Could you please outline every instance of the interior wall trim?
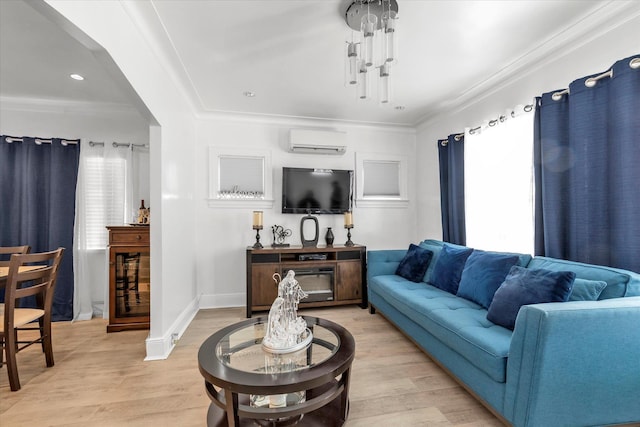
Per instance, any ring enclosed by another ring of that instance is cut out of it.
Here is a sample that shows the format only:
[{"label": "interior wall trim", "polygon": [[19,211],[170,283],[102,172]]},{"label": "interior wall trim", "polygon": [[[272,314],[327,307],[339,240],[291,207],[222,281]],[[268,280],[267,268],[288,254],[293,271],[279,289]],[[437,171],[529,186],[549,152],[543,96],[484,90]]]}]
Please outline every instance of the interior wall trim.
[{"label": "interior wall trim", "polygon": [[111,114],[116,113],[127,114],[138,113],[138,110],[133,106],[129,104],[103,103],[63,100],[57,100],[33,98],[22,97],[0,96],[0,108],[7,110],[16,111],[55,113],[95,114]]}]

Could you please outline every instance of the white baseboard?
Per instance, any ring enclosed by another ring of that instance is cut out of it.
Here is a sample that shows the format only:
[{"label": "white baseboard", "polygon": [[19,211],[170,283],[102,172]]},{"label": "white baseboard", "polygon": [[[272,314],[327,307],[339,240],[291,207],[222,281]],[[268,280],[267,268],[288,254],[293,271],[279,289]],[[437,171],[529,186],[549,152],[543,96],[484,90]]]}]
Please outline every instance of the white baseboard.
[{"label": "white baseboard", "polygon": [[187,306],[163,336],[156,338],[146,338],[146,354],[145,361],[166,359],[174,348],[176,343],[183,334],[199,310],[199,300],[197,297]]},{"label": "white baseboard", "polygon": [[246,294],[242,293],[236,293],[232,294],[217,294],[219,295],[205,294],[201,295],[199,301],[199,308],[202,309],[223,308],[230,307],[244,307],[246,304]]},{"label": "white baseboard", "polygon": [[146,339],[146,354],[145,361],[158,360],[166,359],[170,354],[174,347],[197,313],[199,309],[205,309],[231,307],[244,307],[246,303],[246,296],[243,292],[238,294],[203,295],[195,299],[190,303],[162,337]]}]

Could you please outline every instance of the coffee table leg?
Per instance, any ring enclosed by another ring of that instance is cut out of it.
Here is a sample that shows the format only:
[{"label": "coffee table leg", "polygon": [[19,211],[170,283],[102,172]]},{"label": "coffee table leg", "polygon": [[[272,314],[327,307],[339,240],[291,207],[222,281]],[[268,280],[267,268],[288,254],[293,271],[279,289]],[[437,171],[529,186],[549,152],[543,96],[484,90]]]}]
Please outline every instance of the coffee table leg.
[{"label": "coffee table leg", "polygon": [[349,408],[349,400],[348,398],[349,394],[350,378],[350,367],[342,375],[341,382],[342,380],[344,388],[340,398],[341,400],[340,413],[342,420],[346,422],[348,416]]},{"label": "coffee table leg", "polygon": [[225,398],[226,404],[227,422],[229,427],[236,427],[239,425],[238,408],[238,394],[225,389]]}]

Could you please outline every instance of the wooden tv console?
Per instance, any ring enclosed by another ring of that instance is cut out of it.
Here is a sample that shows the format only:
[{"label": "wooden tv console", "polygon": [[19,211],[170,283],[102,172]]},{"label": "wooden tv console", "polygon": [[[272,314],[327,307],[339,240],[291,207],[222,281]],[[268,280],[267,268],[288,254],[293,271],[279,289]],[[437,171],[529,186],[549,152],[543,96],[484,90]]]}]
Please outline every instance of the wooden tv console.
[{"label": "wooden tv console", "polygon": [[330,246],[305,247],[299,246],[254,249],[250,246],[246,251],[246,267],[247,271],[246,288],[246,314],[249,319],[254,311],[268,311],[277,296],[278,284],[272,277],[277,272],[282,278],[290,268],[296,273],[296,278],[304,289],[304,276],[326,276],[323,280],[330,288],[331,296],[320,296],[325,300],[310,298],[301,300],[299,308],[358,304],[363,308],[367,308],[368,304],[366,284],[366,246],[356,245],[348,247],[341,245]]}]

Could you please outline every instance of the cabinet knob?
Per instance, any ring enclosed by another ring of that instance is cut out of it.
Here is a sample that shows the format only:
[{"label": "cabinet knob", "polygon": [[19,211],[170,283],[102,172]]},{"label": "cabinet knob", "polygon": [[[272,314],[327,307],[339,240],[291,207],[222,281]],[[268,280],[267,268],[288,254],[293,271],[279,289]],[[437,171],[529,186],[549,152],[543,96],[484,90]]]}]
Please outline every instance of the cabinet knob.
[{"label": "cabinet knob", "polygon": [[137,240],[141,240],[142,236],[141,238],[141,235],[137,235],[136,238]]}]

